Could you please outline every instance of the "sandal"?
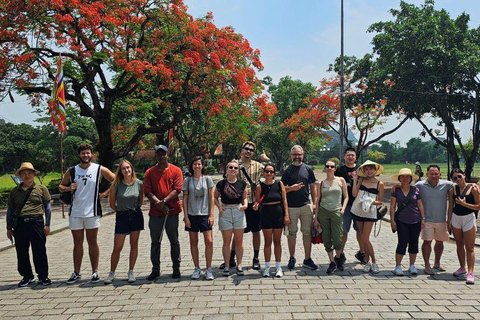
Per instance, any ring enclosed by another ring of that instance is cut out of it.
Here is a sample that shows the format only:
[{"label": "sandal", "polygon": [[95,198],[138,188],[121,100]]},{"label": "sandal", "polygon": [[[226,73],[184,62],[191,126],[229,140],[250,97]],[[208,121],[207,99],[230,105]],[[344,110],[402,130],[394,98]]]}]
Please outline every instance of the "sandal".
[{"label": "sandal", "polygon": [[442,267],[444,266],[438,265],[434,265],[434,266],[433,268],[441,272],[447,271],[446,270],[446,268]]},{"label": "sandal", "polygon": [[424,271],[425,274],[430,275],[434,275],[435,273],[433,269],[431,268],[425,268]]}]

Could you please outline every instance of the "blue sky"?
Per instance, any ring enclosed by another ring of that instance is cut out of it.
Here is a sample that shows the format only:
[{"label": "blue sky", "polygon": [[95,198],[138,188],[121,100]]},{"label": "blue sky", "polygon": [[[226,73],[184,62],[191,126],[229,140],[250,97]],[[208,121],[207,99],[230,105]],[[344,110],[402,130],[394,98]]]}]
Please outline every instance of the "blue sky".
[{"label": "blue sky", "polygon": [[[195,17],[204,16],[207,11],[213,12],[217,27],[231,26],[248,39],[252,47],[260,49],[262,62],[265,68],[258,76],[263,77],[269,74],[276,83],[281,77],[288,75],[294,78],[317,85],[322,78],[332,76],[326,72],[329,64],[340,54],[340,0],[183,0],[189,8],[189,13]],[[373,22],[391,20],[389,9],[399,7],[400,0],[344,0],[345,38],[345,54],[360,57],[371,51],[371,40],[373,35],[365,32]],[[445,8],[453,18],[464,12],[469,13],[471,18],[470,27],[480,26],[480,13],[477,0],[436,0],[435,5],[436,9]],[[0,116],[15,123],[32,123],[36,116],[30,113],[31,109],[26,103],[25,97],[17,97],[17,102],[13,104],[6,100],[0,103]],[[417,123],[413,122],[408,124],[397,133],[386,138],[393,142],[398,140],[403,144],[414,136],[418,136],[421,130]],[[464,137],[468,138],[469,125],[463,123],[458,125]],[[384,127],[388,129],[397,120],[392,120]],[[420,5],[424,1],[406,1]],[[430,120],[431,126],[435,127],[436,120]]]}]

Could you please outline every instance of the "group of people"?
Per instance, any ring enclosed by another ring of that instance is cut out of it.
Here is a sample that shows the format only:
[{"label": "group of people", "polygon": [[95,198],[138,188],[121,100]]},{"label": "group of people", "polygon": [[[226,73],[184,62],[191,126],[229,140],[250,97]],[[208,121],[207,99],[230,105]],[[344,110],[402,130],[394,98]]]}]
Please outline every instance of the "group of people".
[{"label": "group of people", "polygon": [[[109,205],[116,214],[113,248],[110,271],[103,281],[107,285],[114,281],[121,252],[128,234],[130,242],[128,282],[135,282],[134,267],[137,259],[140,230],[144,230],[144,218],[141,209],[145,195],[150,203],[148,224],[151,241],[150,255],[152,269],[147,279],[152,282],[160,276],[160,250],[164,231],[169,237],[173,279],[181,276],[180,268],[179,217],[182,210],[185,229],[189,235],[190,249],[195,268],[190,278],[199,279],[202,275],[199,254],[199,232],[203,233],[206,265],[204,276],[207,281],[215,279],[212,271],[214,212],[216,206],[219,213],[218,226],[223,238],[222,252],[224,261],[220,267],[224,276],[229,276],[233,267],[238,276],[244,275],[243,263],[244,233],[252,232],[253,252],[252,269],[261,270],[259,255],[262,231],[264,240],[264,260],[263,277],[270,277],[272,272],[271,257],[273,243],[275,262],[274,277],[283,277],[281,238],[286,233],[289,253],[288,268],[293,270],[297,265],[295,250],[298,228],[302,234],[304,253],[303,266],[312,270],[319,268],[311,258],[312,242],[312,227],[321,233],[329,261],[327,274],[343,269],[346,259],[344,250],[350,228],[354,228],[359,248],[355,256],[363,266],[363,272],[379,273],[379,268],[370,236],[384,198],[384,183],[376,178],[384,170],[380,164],[368,160],[357,167],[355,149],[347,148],[344,154],[344,164],[338,167],[332,159],[325,163],[326,178],[318,183],[312,168],[303,162],[304,152],[302,146],[296,145],[291,148],[291,164],[284,172],[279,180],[275,179],[276,167],[270,163],[263,164],[252,159],[256,150],[255,142],[247,141],[242,146],[239,160],[232,160],[227,164],[225,177],[216,184],[206,173],[205,163],[201,156],[194,157],[189,164],[189,176],[184,179],[180,168],[168,162],[169,149],[162,144],[155,147],[156,165],[146,170],[143,182],[136,177],[133,165],[127,160],[120,161],[115,175],[107,168],[92,162],[93,148],[88,144],[81,144],[78,148],[80,163],[66,172],[59,187],[60,192],[70,193],[72,199],[69,211],[69,225],[73,238],[73,273],[66,283],[73,284],[80,280],[84,237],[87,241],[92,270],[91,283],[101,282],[98,270],[99,254],[97,236],[102,213],[99,199],[109,194]],[[449,230],[453,230],[460,267],[454,274],[457,278],[466,275],[467,283],[474,284],[474,246],[476,223],[476,213],[480,208],[480,194],[477,186],[466,183],[464,173],[459,169],[454,169],[451,174],[452,182],[440,179],[440,167],[431,164],[427,169],[427,179],[411,185],[420,178],[405,167],[392,178],[400,183],[392,188],[390,200],[390,217],[392,231],[398,234],[394,275],[403,276],[401,263],[408,247],[411,274],[418,274],[415,264],[420,232],[424,241],[422,247],[426,275],[446,270],[440,263],[444,241],[448,240]],[[49,285],[47,255],[45,246],[51,218],[50,196],[46,187],[35,184],[34,179],[38,172],[31,163],[24,162],[17,171],[23,182],[10,192],[7,214],[7,235],[9,239],[15,238],[19,273],[23,277],[18,285],[22,287],[36,282],[29,259],[29,247],[32,246],[34,264],[40,284]],[[112,183],[107,191],[99,193],[102,177]],[[433,268],[430,264],[431,244],[435,239]],[[183,191],[182,203],[179,196]]]}]

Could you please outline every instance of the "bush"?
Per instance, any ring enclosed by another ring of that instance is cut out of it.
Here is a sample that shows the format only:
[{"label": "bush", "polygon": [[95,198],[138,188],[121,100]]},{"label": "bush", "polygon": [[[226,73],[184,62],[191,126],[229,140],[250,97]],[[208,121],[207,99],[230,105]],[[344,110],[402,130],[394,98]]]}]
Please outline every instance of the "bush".
[{"label": "bush", "polygon": [[5,207],[7,206],[8,198],[9,194],[11,190],[0,190],[0,207]]},{"label": "bush", "polygon": [[61,179],[54,179],[50,181],[47,186],[46,186],[48,190],[51,195],[55,194],[59,194],[60,192],[58,188],[61,182]]},{"label": "bush", "polygon": [[215,174],[217,171],[215,167],[216,166],[210,165],[207,167],[207,170],[208,174]]}]

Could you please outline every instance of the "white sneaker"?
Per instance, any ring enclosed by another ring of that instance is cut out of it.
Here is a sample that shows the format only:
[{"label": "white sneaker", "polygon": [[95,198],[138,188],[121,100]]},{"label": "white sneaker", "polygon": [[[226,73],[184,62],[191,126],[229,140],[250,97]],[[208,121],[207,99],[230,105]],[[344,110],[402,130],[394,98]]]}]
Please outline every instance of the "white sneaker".
[{"label": "white sneaker", "polygon": [[193,280],[199,279],[201,274],[201,270],[200,268],[196,268],[193,273],[191,277],[191,279],[195,279]]},{"label": "white sneaker", "polygon": [[394,274],[397,276],[404,276],[404,274],[402,270],[400,265],[397,265],[394,270]]},{"label": "white sneaker", "polygon": [[365,265],[363,269],[364,274],[365,273],[369,273],[372,269],[372,265],[369,263],[365,264]]},{"label": "white sneaker", "polygon": [[211,270],[211,268],[207,268],[205,272],[205,276],[206,280],[214,280],[214,276]]},{"label": "white sneaker", "polygon": [[277,268],[276,272],[275,277],[279,278],[283,277],[283,271],[281,267]]},{"label": "white sneaker", "polygon": [[111,284],[115,278],[115,272],[109,272],[109,273],[105,279],[104,280],[104,284]]},{"label": "white sneaker", "polygon": [[136,281],[136,277],[134,275],[133,270],[129,270],[127,274],[128,278],[128,283],[134,283]]},{"label": "white sneaker", "polygon": [[418,273],[418,271],[416,267],[412,264],[411,264],[409,268],[409,273],[412,275],[417,275]]},{"label": "white sneaker", "polygon": [[263,277],[270,277],[270,267],[265,267],[263,274]]},{"label": "white sneaker", "polygon": [[380,272],[378,265],[375,263],[373,263],[372,266],[372,273],[376,274]]}]

